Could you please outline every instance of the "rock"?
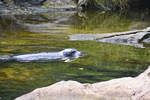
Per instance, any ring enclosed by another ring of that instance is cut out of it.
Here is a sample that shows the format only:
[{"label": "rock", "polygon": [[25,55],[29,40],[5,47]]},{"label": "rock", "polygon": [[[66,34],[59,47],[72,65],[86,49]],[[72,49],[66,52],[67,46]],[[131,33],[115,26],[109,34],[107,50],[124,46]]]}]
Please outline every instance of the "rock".
[{"label": "rock", "polygon": [[69,35],[69,39],[72,40],[97,40],[110,37],[118,36],[125,35],[134,34],[138,32],[142,32],[142,30],[134,30],[132,31],[121,32],[111,33],[106,33],[94,34],[90,33],[92,34],[75,34]]},{"label": "rock", "polygon": [[0,0],[0,5],[4,3]]},{"label": "rock", "polygon": [[150,43],[149,39],[150,35],[149,36],[150,32],[137,32],[136,34],[132,34],[122,35],[117,36],[117,35],[112,37],[108,37],[99,39],[98,41],[103,42],[113,43],[122,44],[134,46],[143,48],[143,44],[140,44],[145,41],[145,42],[149,42]]},{"label": "rock", "polygon": [[149,43],[150,45],[150,33],[148,33],[142,37],[139,41],[140,42],[145,43]]},{"label": "rock", "polygon": [[78,82],[74,81],[62,81],[54,84],[47,87],[40,88],[35,90],[30,93],[24,95],[15,99],[16,100],[150,100],[150,65],[149,68],[144,72],[139,75],[140,76],[134,77],[128,77],[115,79],[108,81],[91,84],[82,84]]},{"label": "rock", "polygon": [[69,11],[73,11],[76,10],[77,5],[75,3],[73,0],[46,0],[46,3],[45,1],[43,5],[45,6],[43,7],[53,8],[57,8],[58,9],[59,8],[64,9],[68,11],[69,9]]},{"label": "rock", "polygon": [[56,11],[54,12],[60,11],[58,12],[71,11],[75,11],[77,6],[76,5],[72,0],[4,0],[2,1],[0,0],[0,14],[3,15],[23,15],[36,14],[48,12],[52,12]]},{"label": "rock", "polygon": [[143,48],[148,47],[150,46],[145,46],[145,42],[146,44],[150,44],[150,33],[148,27],[147,29],[141,30],[136,30],[124,32],[109,33],[99,34],[77,34],[69,35],[69,39],[72,40],[92,40],[102,42],[112,43],[121,44],[133,46]]},{"label": "rock", "polygon": [[20,4],[25,5],[28,3],[34,5],[40,5],[46,1],[47,0],[14,0],[16,4]]}]

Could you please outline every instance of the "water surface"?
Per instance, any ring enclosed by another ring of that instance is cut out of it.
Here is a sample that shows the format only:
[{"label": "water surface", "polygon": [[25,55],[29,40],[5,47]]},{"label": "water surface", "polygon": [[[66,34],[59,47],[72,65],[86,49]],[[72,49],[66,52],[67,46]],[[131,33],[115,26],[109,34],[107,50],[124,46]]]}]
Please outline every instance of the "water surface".
[{"label": "water surface", "polygon": [[150,25],[149,14],[142,15],[139,13],[134,13],[138,16],[135,16],[127,14],[123,15],[119,13],[102,13],[94,12],[96,13],[87,12],[83,13],[69,12],[51,12],[35,15],[14,15],[0,16],[0,55],[14,55],[31,53],[44,52],[54,52],[59,51],[66,48],[75,48],[86,53],[86,56],[80,58],[70,63],[66,63],[61,61],[41,62],[25,62],[27,63],[11,61],[5,62],[0,61],[0,96],[2,100],[11,100],[21,95],[29,92],[37,88],[47,86],[56,82],[63,80],[75,80],[84,83],[91,83],[109,80],[110,79],[131,76],[135,76],[144,71],[150,63],[150,49],[146,48],[139,48],[128,46],[116,44],[102,43],[94,41],[70,41],[68,35],[71,34],[86,33],[84,34],[93,33],[100,33],[109,32],[124,31],[136,29],[141,29],[146,27]]}]

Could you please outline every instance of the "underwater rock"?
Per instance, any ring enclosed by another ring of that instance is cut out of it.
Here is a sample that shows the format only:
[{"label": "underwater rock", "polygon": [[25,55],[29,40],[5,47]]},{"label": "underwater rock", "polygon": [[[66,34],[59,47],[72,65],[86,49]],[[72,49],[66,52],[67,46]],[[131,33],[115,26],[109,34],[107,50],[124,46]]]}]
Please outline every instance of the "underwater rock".
[{"label": "underwater rock", "polygon": [[15,99],[16,100],[150,100],[150,65],[149,68],[138,76],[136,77],[128,77],[115,79],[109,80],[111,81],[100,82],[92,84],[87,84],[89,83],[84,84],[74,81],[62,81],[54,84],[47,87],[39,88],[35,90],[30,93],[24,95]]}]

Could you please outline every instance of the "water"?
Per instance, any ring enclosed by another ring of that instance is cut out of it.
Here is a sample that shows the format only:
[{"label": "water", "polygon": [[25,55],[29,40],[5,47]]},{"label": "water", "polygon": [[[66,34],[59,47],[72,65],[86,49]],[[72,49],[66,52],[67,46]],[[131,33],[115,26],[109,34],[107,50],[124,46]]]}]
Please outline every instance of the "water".
[{"label": "water", "polygon": [[65,48],[75,48],[86,53],[86,56],[80,58],[72,62],[66,63],[62,61],[40,62],[17,62],[13,61],[5,62],[0,62],[0,98],[3,100],[11,100],[21,95],[29,92],[37,88],[47,86],[59,81],[64,80],[75,80],[84,83],[91,83],[109,80],[110,79],[131,76],[135,76],[144,71],[150,63],[150,49],[146,48],[139,48],[128,46],[116,44],[102,43],[94,41],[70,41],[68,35],[72,34],[85,33],[85,34],[92,33],[100,33],[109,32],[124,31],[136,29],[141,29],[146,27],[150,25],[149,14],[145,13],[140,14],[140,13],[131,14],[127,14],[123,15],[119,13],[102,13],[94,12],[96,13],[87,12],[83,13],[69,12],[51,12],[35,15],[22,15],[0,16],[0,55],[14,55],[31,53],[46,52],[56,52],[61,50]]}]

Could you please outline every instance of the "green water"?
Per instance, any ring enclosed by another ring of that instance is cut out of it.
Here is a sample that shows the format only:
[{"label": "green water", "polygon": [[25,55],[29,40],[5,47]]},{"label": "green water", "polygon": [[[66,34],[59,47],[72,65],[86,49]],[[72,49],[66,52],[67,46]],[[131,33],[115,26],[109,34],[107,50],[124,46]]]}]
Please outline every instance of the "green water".
[{"label": "green water", "polygon": [[86,53],[86,56],[80,58],[70,63],[66,63],[61,61],[43,62],[31,62],[25,63],[12,61],[4,62],[0,61],[0,96],[2,100],[13,100],[14,98],[29,92],[37,88],[47,86],[59,81],[64,80],[75,80],[84,83],[91,83],[109,80],[110,79],[131,76],[135,76],[144,71],[150,63],[150,49],[146,48],[139,48],[128,46],[115,44],[103,43],[92,41],[70,41],[68,36],[69,34],[86,33],[98,33],[120,31],[124,31],[136,29],[141,29],[146,27],[150,25],[150,21],[147,14],[142,19],[140,14],[137,13],[137,16],[127,15],[118,14],[118,13],[113,14],[97,13],[99,12],[91,13],[84,12],[82,16],[74,12],[53,12],[49,13],[44,13],[39,15],[7,16],[0,16],[0,55],[23,54],[29,53],[44,52],[50,52],[59,51],[65,48],[75,48]]}]

